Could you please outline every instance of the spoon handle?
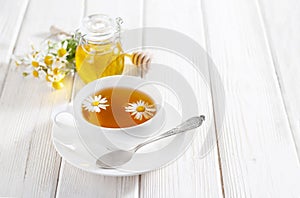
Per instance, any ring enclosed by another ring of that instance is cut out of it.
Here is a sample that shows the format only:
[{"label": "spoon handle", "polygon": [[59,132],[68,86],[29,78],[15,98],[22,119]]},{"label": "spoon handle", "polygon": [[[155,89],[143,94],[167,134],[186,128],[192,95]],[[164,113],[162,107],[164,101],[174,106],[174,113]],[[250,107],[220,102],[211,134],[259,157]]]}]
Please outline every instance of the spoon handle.
[{"label": "spoon handle", "polygon": [[205,116],[201,115],[202,116],[198,116],[190,118],[176,127],[160,135],[149,140],[145,142],[140,144],[136,147],[133,149],[136,151],[142,147],[148,144],[164,138],[178,134],[194,129],[202,125],[203,121],[205,120]]}]

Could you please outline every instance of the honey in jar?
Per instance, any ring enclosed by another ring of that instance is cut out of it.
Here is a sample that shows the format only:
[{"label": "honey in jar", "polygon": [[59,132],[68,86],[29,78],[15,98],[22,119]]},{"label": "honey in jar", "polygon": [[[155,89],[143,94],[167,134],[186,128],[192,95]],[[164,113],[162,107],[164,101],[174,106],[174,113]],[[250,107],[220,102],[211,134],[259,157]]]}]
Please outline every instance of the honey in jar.
[{"label": "honey in jar", "polygon": [[80,36],[81,34],[79,44],[77,48],[75,57],[76,67],[77,72],[83,82],[88,83],[99,78],[112,75],[117,75],[122,74],[124,67],[124,56],[120,56],[123,52],[120,41],[120,24],[107,16],[98,14],[85,17],[82,22],[81,26],[79,30]]}]

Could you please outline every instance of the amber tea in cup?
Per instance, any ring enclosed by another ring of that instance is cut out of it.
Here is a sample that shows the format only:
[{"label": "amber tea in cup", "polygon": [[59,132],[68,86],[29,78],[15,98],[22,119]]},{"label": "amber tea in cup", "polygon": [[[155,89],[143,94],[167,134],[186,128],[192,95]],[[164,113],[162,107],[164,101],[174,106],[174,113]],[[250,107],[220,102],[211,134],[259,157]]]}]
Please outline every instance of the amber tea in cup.
[{"label": "amber tea in cup", "polygon": [[156,106],[154,100],[147,94],[139,90],[126,87],[111,87],[100,90],[83,101],[82,106],[82,112],[84,119],[93,124],[101,127],[112,128],[123,128],[132,127],[143,123],[150,119],[155,115],[156,111]]},{"label": "amber tea in cup", "polygon": [[113,150],[118,149],[128,150],[134,144],[143,142],[147,138],[152,137],[160,131],[165,122],[165,118],[164,101],[157,82],[143,79],[134,76],[118,75],[98,79],[86,85],[77,93],[73,103],[72,108],[62,111],[55,116],[54,121],[63,127],[70,127],[64,123],[58,123],[56,118],[66,113],[71,115],[76,126],[76,130],[83,145],[92,153],[96,156],[101,156],[98,152],[102,151],[99,147]]}]

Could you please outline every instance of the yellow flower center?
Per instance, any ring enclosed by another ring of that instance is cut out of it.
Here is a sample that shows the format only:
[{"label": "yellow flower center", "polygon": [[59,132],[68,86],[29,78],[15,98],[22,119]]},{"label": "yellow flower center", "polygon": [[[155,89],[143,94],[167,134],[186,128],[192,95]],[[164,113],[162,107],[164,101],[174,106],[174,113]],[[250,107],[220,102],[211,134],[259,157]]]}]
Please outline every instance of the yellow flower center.
[{"label": "yellow flower center", "polygon": [[32,73],[33,76],[37,78],[38,76],[39,78],[39,74],[38,71],[34,70]]},{"label": "yellow flower center", "polygon": [[53,71],[54,76],[55,75],[58,75],[60,73],[58,68],[55,68]]},{"label": "yellow flower center", "polygon": [[138,106],[136,109],[137,112],[144,112],[145,111],[145,107],[143,106]]},{"label": "yellow flower center", "polygon": [[92,106],[97,106],[101,103],[98,101],[94,101],[90,104],[92,104]]},{"label": "yellow flower center", "polygon": [[39,65],[40,64],[36,61],[32,61],[32,66],[34,67],[38,67]]},{"label": "yellow flower center", "polygon": [[60,89],[64,87],[63,83],[61,82],[53,82],[52,85],[53,88],[56,89]]},{"label": "yellow flower center", "polygon": [[61,48],[57,51],[57,55],[60,57],[62,57],[67,53],[66,49],[62,48]]},{"label": "yellow flower center", "polygon": [[48,55],[46,57],[45,55],[44,62],[47,66],[52,65],[53,61],[52,57]]},{"label": "yellow flower center", "polygon": [[50,77],[51,76],[47,74],[45,78],[47,82],[51,82]]}]

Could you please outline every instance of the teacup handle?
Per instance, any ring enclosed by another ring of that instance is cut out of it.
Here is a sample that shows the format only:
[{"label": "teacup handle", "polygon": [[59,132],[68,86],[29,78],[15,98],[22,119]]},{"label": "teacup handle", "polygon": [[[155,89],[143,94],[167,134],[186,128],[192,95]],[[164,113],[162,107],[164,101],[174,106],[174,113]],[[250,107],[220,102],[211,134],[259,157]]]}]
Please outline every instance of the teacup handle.
[{"label": "teacup handle", "polygon": [[58,112],[54,114],[53,120],[55,124],[61,128],[69,128],[74,127],[76,123],[75,122],[74,114],[72,105],[68,105],[64,110],[58,110]]}]

